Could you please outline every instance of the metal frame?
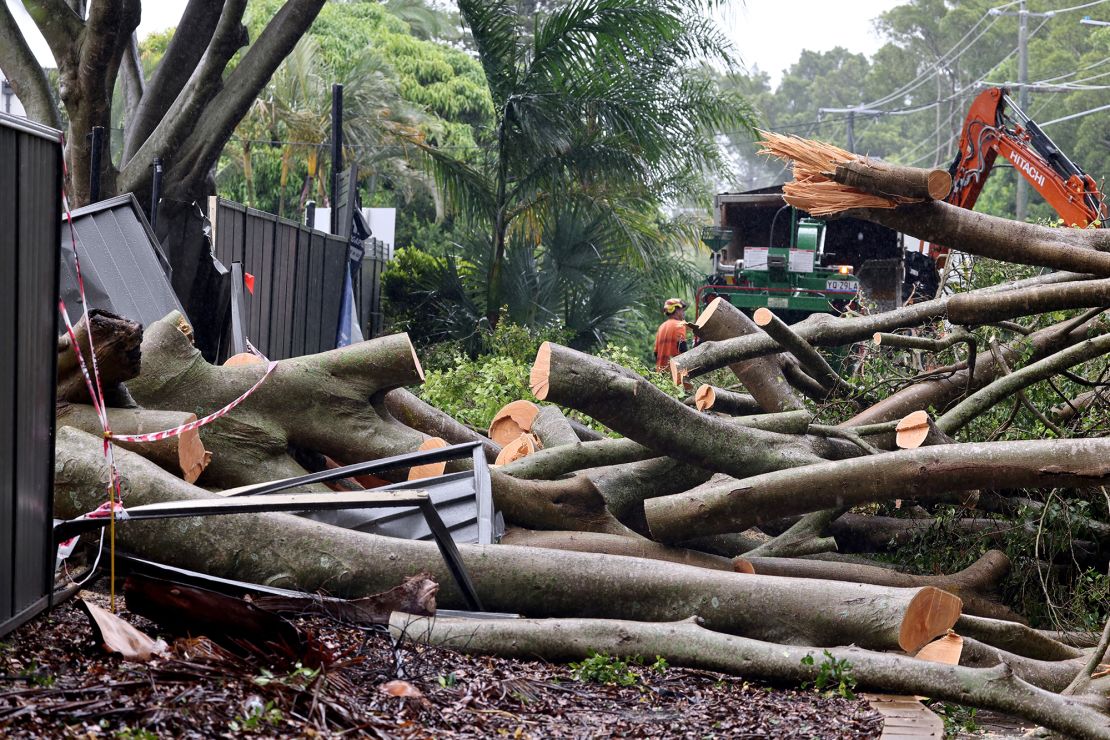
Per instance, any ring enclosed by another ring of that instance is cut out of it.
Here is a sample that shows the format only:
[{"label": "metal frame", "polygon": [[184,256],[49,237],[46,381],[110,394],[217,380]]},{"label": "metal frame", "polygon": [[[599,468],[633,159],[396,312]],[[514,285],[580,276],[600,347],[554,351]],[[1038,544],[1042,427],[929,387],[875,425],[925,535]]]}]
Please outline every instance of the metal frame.
[{"label": "metal frame", "polygon": [[[295,512],[365,508],[418,507],[426,521],[442,557],[470,609],[481,612],[481,603],[454,541],[424,487],[437,479],[416,481],[359,492],[274,494],[291,488],[416,465],[457,459],[470,455],[473,462],[479,501],[489,506],[490,497],[481,495],[489,490],[489,478],[481,443],[471,442],[438,449],[411,453],[359,463],[291,478],[251,485],[225,491],[218,498],[157,503],[127,508],[125,518],[117,518],[117,523],[182,517],[280,511]],[[90,517],[86,515],[75,519],[57,522],[54,527],[54,544],[76,535],[108,526],[110,519],[104,516]]]}]

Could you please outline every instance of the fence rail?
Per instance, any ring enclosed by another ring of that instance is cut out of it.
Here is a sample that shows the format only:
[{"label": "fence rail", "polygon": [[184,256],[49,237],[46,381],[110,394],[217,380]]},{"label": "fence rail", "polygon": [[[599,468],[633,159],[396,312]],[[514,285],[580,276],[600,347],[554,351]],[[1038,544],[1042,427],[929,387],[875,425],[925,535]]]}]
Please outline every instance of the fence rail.
[{"label": "fence rail", "polygon": [[[335,347],[342,295],[344,270],[347,266],[348,244],[346,239],[212,196],[207,204],[214,255],[226,266],[238,261],[245,272],[254,276],[254,290],[244,295],[246,311],[245,329],[249,341],[271,359],[282,359],[329,350]],[[369,280],[362,279],[359,317],[380,317],[377,307],[377,279],[382,266],[365,264],[382,258],[380,249],[367,251],[363,272],[375,276]]]},{"label": "fence rail", "polygon": [[0,113],[0,636],[46,608],[53,584],[54,560],[51,535],[57,306],[62,174],[60,132]]}]

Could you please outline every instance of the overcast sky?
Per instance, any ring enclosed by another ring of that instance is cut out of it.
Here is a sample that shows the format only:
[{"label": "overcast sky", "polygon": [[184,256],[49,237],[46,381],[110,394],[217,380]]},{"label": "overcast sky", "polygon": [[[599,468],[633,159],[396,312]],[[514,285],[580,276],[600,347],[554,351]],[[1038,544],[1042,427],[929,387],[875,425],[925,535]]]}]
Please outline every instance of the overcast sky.
[{"label": "overcast sky", "polygon": [[[874,32],[872,20],[884,11],[901,4],[900,0],[851,0],[847,2],[830,0],[734,0],[730,8],[722,12],[721,23],[733,39],[742,61],[749,69],[757,68],[770,74],[774,85],[780,79],[781,73],[795,61],[802,49],[826,51],[837,45],[870,55],[882,45],[882,41]],[[187,0],[143,0],[139,37],[176,25]],[[4,0],[15,14],[41,61],[53,67],[53,62],[45,43],[34,28],[20,0]]]}]

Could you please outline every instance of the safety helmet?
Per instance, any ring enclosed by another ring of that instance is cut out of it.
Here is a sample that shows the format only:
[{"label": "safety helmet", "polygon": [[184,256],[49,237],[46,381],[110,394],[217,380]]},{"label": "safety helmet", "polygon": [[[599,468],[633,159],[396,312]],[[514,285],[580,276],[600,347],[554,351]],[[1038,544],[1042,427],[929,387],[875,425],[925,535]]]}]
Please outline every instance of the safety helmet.
[{"label": "safety helmet", "polygon": [[678,298],[673,298],[665,301],[663,307],[664,314],[671,315],[677,310],[687,308],[686,302]]}]

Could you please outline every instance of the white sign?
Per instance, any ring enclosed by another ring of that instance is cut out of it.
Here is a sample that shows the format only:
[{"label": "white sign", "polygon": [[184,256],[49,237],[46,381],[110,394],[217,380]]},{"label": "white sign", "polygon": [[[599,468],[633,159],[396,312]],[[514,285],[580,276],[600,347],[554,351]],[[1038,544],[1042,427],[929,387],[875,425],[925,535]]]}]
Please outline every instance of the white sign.
[{"label": "white sign", "polygon": [[809,273],[814,271],[814,251],[810,250],[796,249],[789,250],[789,271],[794,272],[800,272]]},{"label": "white sign", "polygon": [[743,260],[745,270],[751,270],[764,271],[768,270],[768,260],[769,248],[745,247]]}]

